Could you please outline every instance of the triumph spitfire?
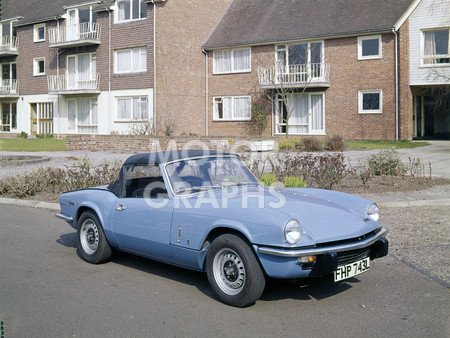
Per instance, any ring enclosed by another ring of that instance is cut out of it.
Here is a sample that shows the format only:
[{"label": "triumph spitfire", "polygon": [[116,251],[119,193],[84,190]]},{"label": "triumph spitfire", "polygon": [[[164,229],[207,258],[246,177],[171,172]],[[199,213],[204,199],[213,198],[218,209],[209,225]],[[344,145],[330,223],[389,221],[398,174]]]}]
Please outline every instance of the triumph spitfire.
[{"label": "triumph spitfire", "polygon": [[131,253],[171,264],[205,272],[212,289],[219,300],[232,306],[243,307],[251,305],[263,294],[267,278],[294,279],[332,275],[335,281],[351,278],[369,270],[371,260],[388,255],[388,242],[385,236],[387,230],[378,223],[379,211],[375,203],[357,196],[334,191],[304,188],[267,188],[262,185],[241,161],[238,155],[211,151],[188,150],[139,154],[132,156],[125,161],[116,181],[110,185],[63,193],[60,197],[61,212],[55,215],[68,222],[77,232],[78,252],[85,261],[95,264],[106,262],[110,257],[113,249]]}]

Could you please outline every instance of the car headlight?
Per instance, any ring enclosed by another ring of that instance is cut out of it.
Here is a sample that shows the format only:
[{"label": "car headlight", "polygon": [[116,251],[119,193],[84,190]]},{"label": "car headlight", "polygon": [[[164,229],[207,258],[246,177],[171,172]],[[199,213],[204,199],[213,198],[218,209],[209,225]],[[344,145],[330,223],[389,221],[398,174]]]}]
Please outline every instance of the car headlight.
[{"label": "car headlight", "polygon": [[371,219],[376,222],[379,220],[379,208],[377,204],[374,203],[370,205],[367,212],[367,216]]},{"label": "car headlight", "polygon": [[294,244],[300,239],[301,231],[299,222],[293,219],[288,222],[287,223],[284,230],[284,233],[286,241],[290,244]]}]

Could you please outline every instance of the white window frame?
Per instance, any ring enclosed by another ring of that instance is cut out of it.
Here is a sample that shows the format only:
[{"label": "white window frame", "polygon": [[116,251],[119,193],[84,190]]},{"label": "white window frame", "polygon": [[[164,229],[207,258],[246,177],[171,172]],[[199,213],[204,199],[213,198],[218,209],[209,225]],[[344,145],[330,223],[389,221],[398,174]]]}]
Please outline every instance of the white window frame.
[{"label": "white window frame", "polygon": [[[147,13],[145,13],[145,16],[134,19],[132,18],[133,8],[133,2],[132,0],[118,0],[115,5],[114,8],[114,17],[115,23],[126,23],[139,21],[148,19],[147,18]],[[125,19],[121,20],[120,18],[119,9],[119,3],[123,2],[127,2],[128,1],[130,2],[130,19]],[[145,1],[140,0],[139,2],[139,6],[141,6],[141,4]],[[139,9],[140,17],[143,13]]]},{"label": "white window frame", "polygon": [[[44,42],[46,38],[46,31],[45,27],[46,27],[45,23],[40,23],[42,24],[35,24],[33,27],[33,42]],[[39,37],[39,29],[42,28],[43,28],[44,36],[41,40]]]},{"label": "white window frame", "polygon": [[[116,120],[122,122],[148,121],[150,119],[149,110],[149,99],[147,95],[138,95],[134,96],[120,96],[116,97]],[[139,112],[141,117],[139,118],[135,118],[133,117],[135,112],[133,111],[134,107],[133,103],[133,99],[136,99],[137,98],[139,103],[146,102],[147,104],[147,118],[143,118],[142,116],[142,112],[143,111]],[[125,118],[120,116],[119,107],[119,100],[130,100],[130,116],[129,118]]]},{"label": "white window frame", "polygon": [[[45,74],[45,57],[40,57],[36,58],[33,58],[33,76],[44,76]],[[40,62],[44,62],[44,71],[42,72],[39,71],[39,64]]]},{"label": "white window frame", "polygon": [[[425,58],[431,59],[436,58],[450,58],[450,28],[446,27],[439,27],[441,28],[422,30],[420,36],[420,59],[421,67],[450,67],[450,62],[448,63],[425,63]],[[448,55],[438,55],[425,57],[425,33],[429,33],[441,31],[445,31],[445,30],[449,31],[448,51]]]},{"label": "white window frame", "polygon": [[[139,73],[146,72],[147,70],[147,49],[144,45],[144,47],[128,48],[124,49],[120,49],[114,50],[114,73],[117,74],[124,74]],[[128,70],[118,70],[118,53],[122,52],[126,52],[127,51],[131,51],[131,57],[129,61],[130,63],[130,69]],[[145,65],[144,69],[135,69],[133,54],[133,51],[137,51],[135,50],[139,50],[139,53],[145,57]]]},{"label": "white window frame", "polygon": [[[377,89],[375,90],[359,90],[358,93],[358,113],[361,114],[382,114],[383,112],[383,94],[382,89]],[[373,109],[371,110],[363,109],[363,98],[364,94],[379,94],[379,109]]]},{"label": "white window frame", "polygon": [[[380,35],[371,35],[369,36],[362,36],[358,37],[358,60],[366,60],[381,59],[382,57],[382,36]],[[374,39],[378,39],[378,55],[372,55],[364,56],[363,53],[363,41],[368,40],[376,40]]]},{"label": "white window frame", "polygon": [[[213,97],[213,121],[247,121],[251,119],[251,96],[244,95],[242,96],[217,96]],[[235,117],[234,106],[235,108],[234,103],[235,99],[240,99],[244,98],[248,100],[249,107],[249,115],[247,118]],[[219,116],[218,107],[218,103],[223,103],[223,99],[226,99],[224,98],[231,99],[231,118],[220,118]]]},{"label": "white window frame", "polygon": [[[308,123],[303,125],[308,127],[308,133],[295,133],[290,130],[289,135],[325,135],[326,126],[325,113],[326,109],[325,98],[325,92],[312,92],[308,93],[299,94],[307,96],[308,112],[307,111],[308,117]],[[313,129],[313,113],[312,108],[313,110],[312,103],[312,96],[322,96],[322,121],[323,129]],[[285,122],[282,122],[279,113],[280,113],[278,108],[276,108],[275,119],[275,135],[284,135],[287,133],[279,132],[278,126],[285,124]],[[273,103],[277,105],[284,101],[280,98],[276,98]],[[288,127],[300,126],[291,123]],[[286,94],[289,95],[294,95],[292,94]]]},{"label": "white window frame", "polygon": [[[251,52],[251,48],[240,48],[238,49],[230,49],[214,51],[213,54],[213,74],[219,74],[240,73],[244,73],[251,72],[251,61],[252,57]],[[240,69],[236,69],[234,54],[234,53],[239,51],[243,51],[244,50],[248,50],[249,54],[248,59],[249,57],[248,63],[249,67],[248,68]],[[219,67],[217,63],[220,60],[218,59],[222,60],[222,55],[226,52],[230,52],[231,54],[230,58],[231,66],[231,70],[227,71],[218,71]]]},{"label": "white window frame", "polygon": [[[68,130],[74,130],[78,133],[79,128],[97,128],[98,126],[98,99],[96,98],[88,98],[89,100],[89,120],[87,124],[84,124],[80,122],[79,117],[80,112],[79,111],[79,102],[80,98],[71,98],[67,100],[67,107],[69,106],[69,102],[75,102],[75,105],[74,128],[72,128],[68,127]],[[97,115],[94,120],[94,109],[96,109],[96,113]],[[94,121],[96,118],[97,122]]]}]

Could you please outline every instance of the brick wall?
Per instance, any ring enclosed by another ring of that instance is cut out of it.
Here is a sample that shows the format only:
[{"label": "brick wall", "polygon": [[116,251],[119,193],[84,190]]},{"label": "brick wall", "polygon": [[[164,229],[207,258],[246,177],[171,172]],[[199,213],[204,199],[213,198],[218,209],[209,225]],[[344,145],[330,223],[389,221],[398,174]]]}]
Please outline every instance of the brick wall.
[{"label": "brick wall", "polygon": [[181,149],[208,149],[232,152],[247,151],[249,148],[249,142],[252,138],[242,137],[178,137],[174,138],[124,135],[65,135],[67,151],[116,151],[135,152],[158,151]]},{"label": "brick wall", "polygon": [[157,18],[156,29],[156,112],[159,128],[164,130],[166,125],[174,125],[176,135],[189,134],[205,135],[205,55],[201,52],[201,47],[225,12],[232,0],[217,0],[199,1],[171,0],[157,3],[156,18]]},{"label": "brick wall", "polygon": [[[394,33],[382,34],[382,59],[358,60],[358,37],[351,37],[325,40],[325,63],[330,65],[330,88],[312,88],[307,90],[323,91],[325,95],[325,120],[326,134],[330,136],[336,134],[342,135],[346,139],[370,139],[391,140],[395,139],[396,124],[395,114],[395,40]],[[245,135],[247,131],[241,122],[221,122],[213,121],[213,107],[212,98],[216,96],[252,94],[252,102],[258,94],[257,67],[262,66],[269,66],[274,65],[275,50],[273,45],[252,47],[252,72],[240,74],[212,75],[212,51],[209,55],[209,115],[210,135]],[[401,81],[400,86],[400,137],[408,139],[412,137],[411,123],[412,109],[412,99],[409,87],[407,25],[404,25],[399,35]],[[358,114],[358,90],[378,90],[382,89],[383,109],[382,114]],[[270,125],[266,130],[265,134],[270,135]]]}]

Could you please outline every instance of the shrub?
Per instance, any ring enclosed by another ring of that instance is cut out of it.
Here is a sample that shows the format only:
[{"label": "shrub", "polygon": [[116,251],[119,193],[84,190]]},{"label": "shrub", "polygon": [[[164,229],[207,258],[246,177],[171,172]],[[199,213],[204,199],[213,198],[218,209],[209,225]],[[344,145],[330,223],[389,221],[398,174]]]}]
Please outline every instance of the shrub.
[{"label": "shrub", "polygon": [[372,155],[368,160],[368,162],[372,175],[384,175],[397,176],[402,175],[404,170],[404,166],[401,160],[397,151],[392,149],[390,150],[384,150]]},{"label": "shrub", "polygon": [[327,136],[326,145],[329,151],[340,151],[340,152],[344,151],[345,146],[345,142],[344,141],[343,136],[339,135],[335,135],[331,136]]},{"label": "shrub", "polygon": [[308,138],[303,140],[305,151],[312,152],[319,151],[323,150],[323,147],[321,143],[318,139],[314,138]]},{"label": "shrub", "polygon": [[277,180],[275,175],[270,173],[271,174],[266,174],[261,177],[261,180],[265,186],[272,186],[276,181]]},{"label": "shrub", "polygon": [[306,185],[306,181],[304,181],[303,176],[299,177],[295,176],[287,176],[283,181],[284,186],[286,187],[290,187],[305,188],[307,184]]},{"label": "shrub", "polygon": [[282,139],[278,141],[278,145],[280,150],[292,150],[294,148],[294,144],[292,139]]},{"label": "shrub", "polygon": [[42,134],[38,134],[37,133],[36,138],[41,138],[41,139],[45,138],[49,138],[51,139],[53,138],[53,134],[49,134],[41,133]]},{"label": "shrub", "polygon": [[346,176],[349,171],[346,166],[344,162],[344,156],[341,154],[324,154],[315,157],[316,164],[312,169],[311,175],[314,180],[319,188],[327,189],[331,190],[333,186],[341,182],[342,179]]},{"label": "shrub", "polygon": [[28,139],[28,134],[26,132],[22,131],[21,133],[17,135],[17,137],[26,139],[27,137]]},{"label": "shrub", "polygon": [[97,167],[93,167],[92,162],[85,158],[79,162],[72,168],[60,169],[62,168],[42,167],[14,175],[7,176],[0,180],[0,195],[5,195],[17,198],[22,198],[32,196],[42,192],[56,193],[60,193],[64,191],[80,189],[109,184],[117,175],[121,167],[121,163],[117,161],[113,163],[105,162]]},{"label": "shrub", "polygon": [[360,178],[364,186],[365,186],[371,176],[371,169],[369,164],[368,161],[364,161],[362,162],[358,162],[358,166],[356,170],[356,171]]}]

